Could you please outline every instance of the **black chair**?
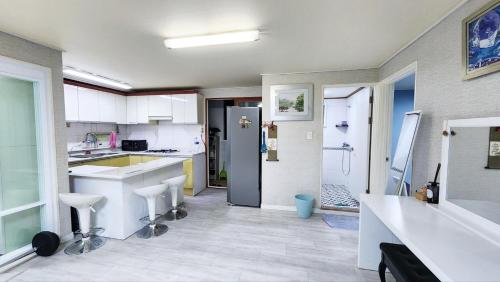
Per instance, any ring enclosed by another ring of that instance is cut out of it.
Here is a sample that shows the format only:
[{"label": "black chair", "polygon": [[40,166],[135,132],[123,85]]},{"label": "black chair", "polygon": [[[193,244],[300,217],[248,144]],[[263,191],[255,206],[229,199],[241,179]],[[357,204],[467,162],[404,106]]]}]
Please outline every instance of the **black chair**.
[{"label": "black chair", "polygon": [[387,267],[391,273],[398,282],[433,281],[440,281],[406,246],[398,244],[384,243],[380,243],[381,255],[381,261],[379,265],[379,274],[381,282],[385,282],[385,273]]}]

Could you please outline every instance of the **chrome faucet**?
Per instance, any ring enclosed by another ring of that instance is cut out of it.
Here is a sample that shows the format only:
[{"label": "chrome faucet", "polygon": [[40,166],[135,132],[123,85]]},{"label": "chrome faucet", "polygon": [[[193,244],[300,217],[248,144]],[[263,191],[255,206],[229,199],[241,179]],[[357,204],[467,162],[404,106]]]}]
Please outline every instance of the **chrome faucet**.
[{"label": "chrome faucet", "polygon": [[84,141],[83,141],[87,146],[88,147],[92,144],[94,148],[97,148],[97,137],[95,133],[89,132],[87,133],[86,133]]}]

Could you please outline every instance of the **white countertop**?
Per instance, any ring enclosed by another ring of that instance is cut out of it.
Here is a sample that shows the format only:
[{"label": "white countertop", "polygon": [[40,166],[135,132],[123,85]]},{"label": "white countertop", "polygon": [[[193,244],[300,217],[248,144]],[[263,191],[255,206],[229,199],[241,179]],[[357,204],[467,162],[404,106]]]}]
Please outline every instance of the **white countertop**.
[{"label": "white countertop", "polygon": [[480,235],[446,214],[442,211],[425,202],[419,201],[411,197],[405,197],[374,195],[362,195],[361,199],[362,205],[369,208],[388,228],[404,244],[442,281],[498,281],[500,277],[500,245]]},{"label": "white countertop", "polygon": [[82,158],[68,157],[68,163],[88,162],[91,161],[111,158],[130,155],[146,155],[163,157],[180,158],[192,158],[194,155],[203,154],[206,152],[199,152],[195,153],[188,151],[183,151],[171,153],[155,153],[143,151],[127,151],[117,150],[113,151],[109,150],[99,150],[94,153],[117,153],[115,154],[102,156],[98,157],[88,158]]},{"label": "white countertop", "polygon": [[90,165],[85,165],[69,168],[69,177],[81,177],[96,178],[113,179],[120,180],[124,179],[145,173],[163,168],[181,163],[188,158],[182,158],[164,158],[134,165],[123,167],[94,166]]}]

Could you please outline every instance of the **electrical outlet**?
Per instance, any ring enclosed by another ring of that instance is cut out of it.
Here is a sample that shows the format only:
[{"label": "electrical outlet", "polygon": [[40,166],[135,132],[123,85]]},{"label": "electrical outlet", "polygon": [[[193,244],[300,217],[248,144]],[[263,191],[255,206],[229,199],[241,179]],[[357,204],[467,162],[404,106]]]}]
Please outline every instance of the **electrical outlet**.
[{"label": "electrical outlet", "polygon": [[312,131],[308,131],[307,133],[306,131],[306,139],[308,140],[312,140],[313,138],[313,132]]}]

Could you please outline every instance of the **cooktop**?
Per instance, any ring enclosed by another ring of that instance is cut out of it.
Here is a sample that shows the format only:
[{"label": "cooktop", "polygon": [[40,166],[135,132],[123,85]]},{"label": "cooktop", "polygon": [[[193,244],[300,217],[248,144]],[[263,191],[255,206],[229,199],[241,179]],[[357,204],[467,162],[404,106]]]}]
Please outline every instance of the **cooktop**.
[{"label": "cooktop", "polygon": [[148,150],[145,152],[152,153],[170,153],[179,152],[179,150],[175,149],[160,149],[156,150]]}]

